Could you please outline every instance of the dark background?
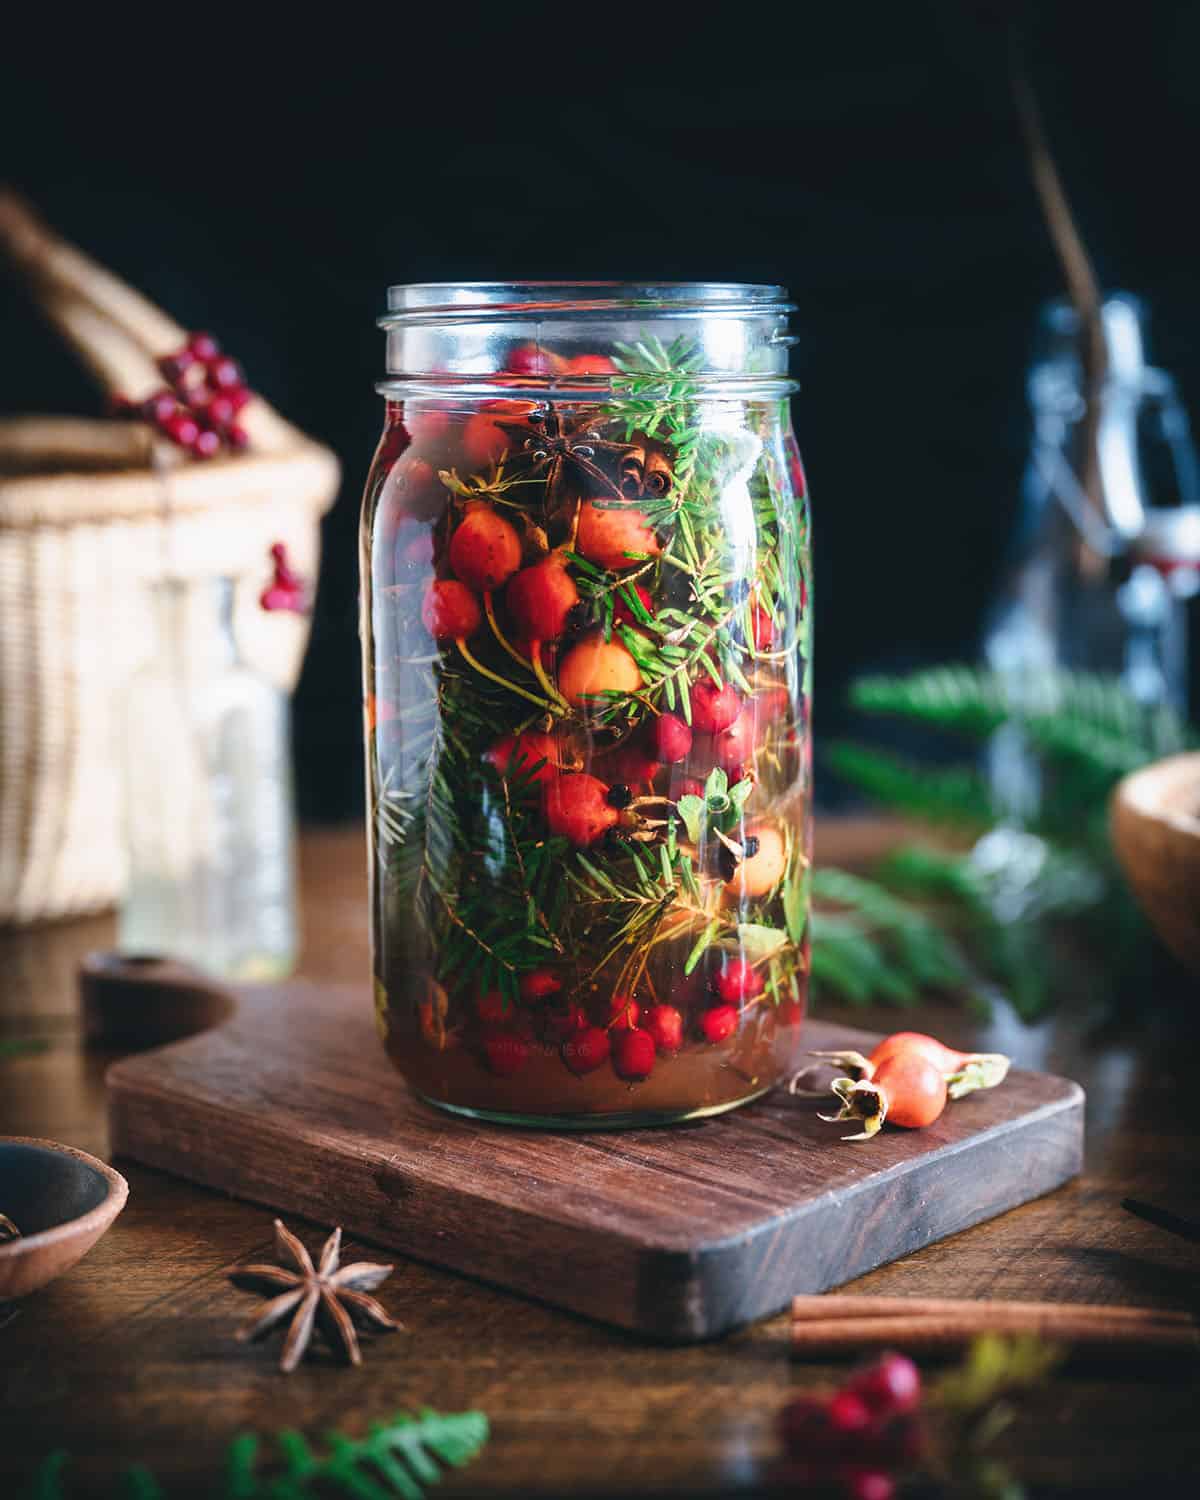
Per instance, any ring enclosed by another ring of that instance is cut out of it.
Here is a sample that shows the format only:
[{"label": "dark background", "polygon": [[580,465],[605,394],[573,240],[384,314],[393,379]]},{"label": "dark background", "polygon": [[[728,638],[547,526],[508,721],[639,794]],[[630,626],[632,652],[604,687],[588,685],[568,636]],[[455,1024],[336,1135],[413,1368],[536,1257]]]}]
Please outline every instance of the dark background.
[{"label": "dark background", "polygon": [[[2,169],[71,237],[157,300],[187,327],[212,329],[245,364],[254,387],[343,458],[345,489],[325,528],[326,551],[311,648],[295,709],[302,812],[332,818],[361,806],[355,535],[358,497],[379,429],[383,340],[372,322],[392,281],[551,276],[783,281],[798,302],[795,419],[814,494],[817,552],[819,730],[839,727],[845,683],[855,671],[970,655],[1012,523],[1027,440],[1024,375],[1038,302],[1062,290],[1009,103],[1005,35],[992,13],[1017,14],[1053,144],[1105,285],[1143,292],[1153,306],[1152,354],[1177,375],[1190,406],[1200,401],[1200,304],[1191,224],[1200,120],[1196,99],[1200,6],[1157,3],[1118,7],[1119,27],[1093,5],[928,4],[697,10],[684,20],[659,7],[489,10],[486,21],[461,6],[422,16],[440,32],[415,30],[412,8],[381,9],[369,26],[324,10],[309,31],[295,14],[258,34],[245,16],[222,10],[172,13],[123,36],[63,20],[62,35],[13,45],[5,68]],[[0,410],[97,410],[98,397],[11,287],[0,287]]]}]

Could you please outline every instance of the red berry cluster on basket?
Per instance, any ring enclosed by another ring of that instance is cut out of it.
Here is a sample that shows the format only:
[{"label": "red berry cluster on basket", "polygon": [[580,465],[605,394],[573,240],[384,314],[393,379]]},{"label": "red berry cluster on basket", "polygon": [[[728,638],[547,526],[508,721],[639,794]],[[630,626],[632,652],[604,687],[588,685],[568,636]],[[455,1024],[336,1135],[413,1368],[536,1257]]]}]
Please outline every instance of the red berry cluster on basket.
[{"label": "red berry cluster on basket", "polygon": [[138,403],[119,396],[112,401],[118,415],[141,419],[153,425],[158,432],[197,459],[213,458],[223,448],[239,452],[248,446],[248,435],[236,419],[251,397],[238,362],[222,353],[217,342],[209,333],[193,333],[181,350],[158,359],[158,368],[168,385]]},{"label": "red berry cluster on basket", "polygon": [[921,1401],[921,1379],[915,1364],[903,1354],[887,1353],[872,1365],[857,1372],[837,1390],[823,1396],[800,1396],[782,1408],[776,1424],[787,1454],[780,1477],[806,1490],[845,1497],[849,1500],[893,1500],[897,1477],[915,1468],[925,1452],[925,1437],[918,1409]]},{"label": "red berry cluster on basket", "polygon": [[270,554],[273,565],[273,575],[271,581],[261,593],[259,602],[262,609],[269,612],[280,611],[304,613],[308,604],[308,591],[304,579],[291,568],[286,547],[281,541],[271,545]]}]

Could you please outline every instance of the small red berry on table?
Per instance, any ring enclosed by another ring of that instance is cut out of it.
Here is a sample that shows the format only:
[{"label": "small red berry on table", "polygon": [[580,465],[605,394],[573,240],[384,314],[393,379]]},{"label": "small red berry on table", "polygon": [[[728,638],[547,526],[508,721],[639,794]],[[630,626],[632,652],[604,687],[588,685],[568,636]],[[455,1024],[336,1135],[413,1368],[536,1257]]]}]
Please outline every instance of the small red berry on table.
[{"label": "small red berry on table", "polygon": [[241,386],[244,380],[241,369],[236,360],[227,356],[221,356],[207,365],[206,380],[211,389],[219,390]]},{"label": "small red berry on table", "polygon": [[187,344],[187,349],[194,359],[206,363],[215,359],[220,353],[219,344],[211,334],[202,331],[191,334]]}]

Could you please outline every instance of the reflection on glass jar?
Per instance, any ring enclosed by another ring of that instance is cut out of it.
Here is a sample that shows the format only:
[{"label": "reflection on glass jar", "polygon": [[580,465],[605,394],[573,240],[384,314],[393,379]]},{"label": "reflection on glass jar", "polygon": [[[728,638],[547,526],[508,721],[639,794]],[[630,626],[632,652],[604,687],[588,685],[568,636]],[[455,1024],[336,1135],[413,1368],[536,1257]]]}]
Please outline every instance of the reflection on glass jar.
[{"label": "reflection on glass jar", "polygon": [[803,475],[788,415],[786,294],[773,286],[525,284],[394,288],[390,301],[387,423],[367,487],[362,530],[363,622],[376,1011],[388,1052],[411,1085],[431,1102],[497,1119],[552,1124],[637,1124],[720,1111],[763,1093],[795,1066],[806,995],[810,798],[810,623],[808,524]]}]

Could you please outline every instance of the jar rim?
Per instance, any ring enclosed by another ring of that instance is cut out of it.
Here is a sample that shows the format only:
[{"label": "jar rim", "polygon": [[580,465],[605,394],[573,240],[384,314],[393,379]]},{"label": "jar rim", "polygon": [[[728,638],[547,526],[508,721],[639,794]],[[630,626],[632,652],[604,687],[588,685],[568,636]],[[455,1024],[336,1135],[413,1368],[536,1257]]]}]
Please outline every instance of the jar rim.
[{"label": "jar rim", "polygon": [[611,315],[628,310],[668,317],[705,316],[743,316],[794,310],[786,288],[780,285],[722,281],[518,280],[510,281],[419,282],[389,286],[387,293],[388,313],[378,321],[383,328],[402,322],[477,320],[483,315],[488,321],[515,318],[596,315]]}]

